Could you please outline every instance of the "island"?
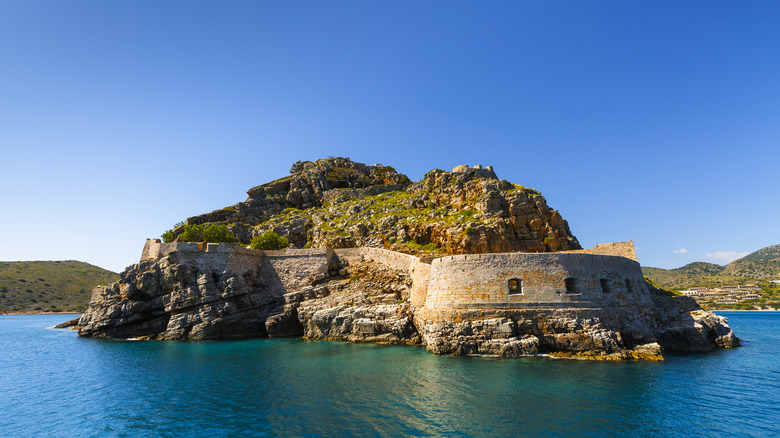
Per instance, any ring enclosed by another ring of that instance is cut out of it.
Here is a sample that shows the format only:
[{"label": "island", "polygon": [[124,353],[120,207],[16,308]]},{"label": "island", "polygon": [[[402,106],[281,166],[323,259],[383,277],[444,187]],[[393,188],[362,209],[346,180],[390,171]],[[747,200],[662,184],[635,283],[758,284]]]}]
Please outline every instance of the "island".
[{"label": "island", "polygon": [[702,351],[740,346],[725,318],[703,310],[692,298],[673,294],[646,281],[631,242],[605,243],[583,250],[562,217],[548,206],[540,192],[499,179],[491,166],[458,166],[451,171],[433,170],[416,184],[389,166],[360,164],[343,157],[294,163],[291,176],[249,189],[246,202],[191,218],[158,238],[146,240],[140,262],[126,269],[118,282],[94,289],[88,309],[77,322],[79,336],[160,340],[191,340],[269,337],[295,337],[392,344],[420,344],[433,354],[517,356],[540,355],[612,360],[639,359],[660,361],[668,351]]}]

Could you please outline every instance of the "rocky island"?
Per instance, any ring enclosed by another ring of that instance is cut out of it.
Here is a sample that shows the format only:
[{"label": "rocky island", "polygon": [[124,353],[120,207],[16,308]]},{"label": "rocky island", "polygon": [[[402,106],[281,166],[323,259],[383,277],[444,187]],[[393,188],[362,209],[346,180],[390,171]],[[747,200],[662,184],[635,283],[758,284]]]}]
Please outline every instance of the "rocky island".
[{"label": "rocky island", "polygon": [[[537,191],[498,179],[492,167],[458,166],[450,172],[434,169],[416,184],[389,166],[360,164],[342,157],[294,163],[290,176],[249,189],[247,201],[190,219],[164,235],[166,241],[147,239],[140,262],[126,269],[117,283],[95,289],[88,309],[78,321],[79,336],[160,340],[189,340],[295,336],[356,342],[420,344],[435,354],[521,356],[542,354],[593,359],[662,359],[666,351],[699,351],[740,346],[725,318],[703,310],[691,299],[662,290],[645,281],[631,241],[605,244],[583,250],[563,219]],[[187,242],[188,228],[214,224],[224,227],[236,243]],[[291,248],[277,250],[247,249],[254,238],[271,232],[286,239]]]}]

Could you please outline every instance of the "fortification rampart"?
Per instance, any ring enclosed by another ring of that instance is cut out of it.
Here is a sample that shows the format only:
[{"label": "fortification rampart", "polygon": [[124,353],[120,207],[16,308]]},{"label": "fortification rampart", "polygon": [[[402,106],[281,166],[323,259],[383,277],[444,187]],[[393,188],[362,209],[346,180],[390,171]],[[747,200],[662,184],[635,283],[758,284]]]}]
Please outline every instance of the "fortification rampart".
[{"label": "fortification rampart", "polygon": [[488,166],[476,165],[472,167],[468,165],[464,164],[465,165],[459,165],[452,169],[452,173],[465,173],[472,172],[475,176],[494,179],[498,179],[494,171],[493,166]]},{"label": "fortification rampart", "polygon": [[173,255],[178,263],[196,267],[200,270],[219,271],[230,271],[241,274],[248,271],[263,272],[270,282],[269,286],[279,290],[279,294],[299,289],[317,280],[325,278],[334,255],[333,249],[328,248],[306,249],[290,249],[274,251],[254,250],[227,243],[197,243],[181,242],[163,243],[158,239],[147,239],[142,253],[141,262]]},{"label": "fortification rampart", "polygon": [[596,254],[570,253],[504,253],[457,255],[436,259],[432,262],[430,278],[425,305],[426,309],[469,307],[532,307],[603,307],[614,305],[636,304],[650,300],[638,262],[622,257]]},{"label": "fortification rampart", "polygon": [[401,271],[410,271],[421,261],[418,257],[385,249],[369,247],[362,247],[358,248],[340,248],[334,250],[340,260],[345,260],[351,264],[363,261],[371,261],[383,264],[393,269]]},{"label": "fortification rampart", "polygon": [[347,248],[290,249],[275,251],[252,250],[230,244],[162,243],[156,239],[148,239],[142,254],[142,261],[160,258],[174,253],[177,262],[215,271],[229,270],[238,273],[260,269],[271,281],[269,285],[285,294],[326,278],[335,258],[347,264],[371,261],[408,274],[412,281],[411,302],[414,307],[431,309],[468,307],[527,308],[550,307],[599,307],[636,304],[649,300],[647,288],[631,242],[601,244],[592,249],[554,253],[510,253],[457,255],[433,259],[429,264],[415,256],[373,247]]},{"label": "fortification rampart", "polygon": [[147,239],[146,243],[142,252],[141,261],[155,260],[175,253],[177,263],[185,264],[214,271],[223,271],[227,270],[239,273],[249,270],[258,269],[263,262],[265,255],[263,251],[249,249],[231,244],[221,243],[201,243],[179,242],[163,243],[158,239]]},{"label": "fortification rampart", "polygon": [[264,251],[265,258],[264,267],[266,276],[274,280],[278,278],[282,288],[281,293],[286,293],[298,290],[315,282],[326,278],[334,256],[334,251],[329,248],[318,248],[314,249],[290,249],[274,251]]},{"label": "fortification rampart", "polygon": [[425,303],[428,287],[428,281],[430,277],[430,264],[424,262],[419,258],[415,256],[379,248],[367,247],[362,247],[358,248],[350,248],[336,249],[335,252],[339,259],[352,264],[364,261],[370,261],[382,264],[395,270],[407,273],[411,276],[412,284],[410,294],[411,298],[411,302],[414,307],[421,307]]}]

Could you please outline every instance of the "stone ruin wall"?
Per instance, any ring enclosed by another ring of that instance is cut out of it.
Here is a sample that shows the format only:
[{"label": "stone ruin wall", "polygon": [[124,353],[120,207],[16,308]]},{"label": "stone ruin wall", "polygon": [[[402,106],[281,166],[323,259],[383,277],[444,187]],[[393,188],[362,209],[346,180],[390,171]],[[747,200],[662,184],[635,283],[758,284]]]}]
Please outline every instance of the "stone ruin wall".
[{"label": "stone ruin wall", "polygon": [[263,265],[264,277],[274,280],[278,280],[277,285],[281,287],[281,295],[298,290],[315,282],[326,278],[334,255],[333,249],[327,248],[318,248],[316,249],[291,249],[271,251],[254,250],[264,252],[265,261]]},{"label": "stone ruin wall", "polygon": [[179,263],[197,267],[202,270],[222,271],[229,270],[240,274],[247,270],[256,270],[263,263],[264,251],[248,249],[230,244],[181,242],[161,243],[159,239],[147,239],[146,243],[142,252],[141,261],[155,260],[175,253]]},{"label": "stone ruin wall", "polygon": [[[269,281],[268,285],[279,294],[289,293],[326,278],[335,257],[350,264],[371,261],[410,275],[412,282],[410,294],[412,306],[416,308],[490,308],[599,307],[635,303],[646,300],[648,291],[631,242],[600,244],[593,249],[552,253],[512,253],[455,255],[435,259],[428,263],[415,256],[378,248],[365,247],[332,249],[328,248],[304,249],[290,249],[275,251],[253,250],[230,244],[178,243],[161,243],[159,239],[147,239],[140,261],[154,260],[176,252],[177,262],[214,271],[229,270],[240,274],[250,270],[260,270]],[[510,279],[521,279],[521,292],[509,294],[508,283]],[[574,290],[567,291],[566,278],[574,279]]]},{"label": "stone ruin wall", "polygon": [[[505,253],[501,254],[472,254],[445,257],[432,261],[430,282],[425,305],[425,309],[458,308],[599,308],[613,305],[648,304],[650,299],[638,262],[623,257],[595,254],[561,253]],[[515,293],[509,294],[509,279],[520,279],[520,289]]]},{"label": "stone ruin wall", "polygon": [[282,294],[297,290],[312,283],[313,280],[325,278],[334,253],[332,249],[327,248],[315,249],[291,249],[275,251],[254,250],[231,244],[174,242],[170,243],[161,243],[159,239],[147,239],[140,261],[155,260],[174,253],[178,263],[196,267],[200,270],[221,271],[230,271],[241,274],[249,270],[261,272],[269,281],[269,287],[276,289],[278,294]]},{"label": "stone ruin wall", "polygon": [[361,247],[359,248],[348,248],[336,249],[335,251],[340,260],[353,264],[363,261],[370,261],[382,264],[400,272],[405,272],[410,275],[412,282],[412,287],[410,293],[412,307],[421,307],[424,305],[427,293],[431,266],[415,256],[379,248],[367,247]]}]

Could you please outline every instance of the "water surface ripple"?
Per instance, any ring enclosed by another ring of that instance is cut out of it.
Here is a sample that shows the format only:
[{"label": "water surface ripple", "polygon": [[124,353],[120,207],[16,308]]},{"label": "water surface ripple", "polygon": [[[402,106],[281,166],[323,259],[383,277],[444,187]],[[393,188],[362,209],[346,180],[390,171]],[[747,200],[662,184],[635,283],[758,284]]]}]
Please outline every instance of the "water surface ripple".
[{"label": "water surface ripple", "polygon": [[630,362],[599,362],[537,358],[515,359],[446,357],[433,356],[420,347],[380,346],[298,340],[259,340],[208,342],[144,342],[79,339],[73,331],[47,329],[69,316],[0,316],[0,413],[0,437],[154,437],[207,436],[288,437],[353,436],[386,437],[419,436],[585,436],[675,437],[680,436],[780,436],[780,312],[723,312],[746,347],[707,354],[677,354],[660,363]]}]

